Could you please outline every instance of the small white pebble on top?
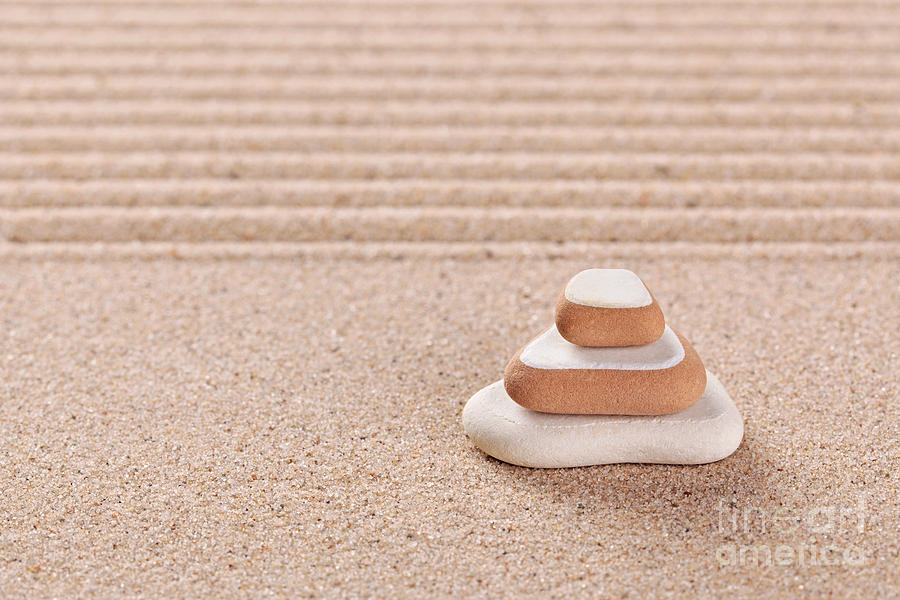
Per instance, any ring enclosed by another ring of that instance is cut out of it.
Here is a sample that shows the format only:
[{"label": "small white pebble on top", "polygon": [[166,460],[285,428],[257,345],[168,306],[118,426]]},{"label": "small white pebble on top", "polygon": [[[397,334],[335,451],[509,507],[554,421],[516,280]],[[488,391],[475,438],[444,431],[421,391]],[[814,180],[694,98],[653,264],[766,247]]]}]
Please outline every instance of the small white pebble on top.
[{"label": "small white pebble on top", "polygon": [[623,269],[595,269],[583,270],[571,279],[565,289],[565,298],[571,302],[592,307],[619,308],[635,308],[649,305],[653,302],[651,295],[639,277],[629,270]]}]

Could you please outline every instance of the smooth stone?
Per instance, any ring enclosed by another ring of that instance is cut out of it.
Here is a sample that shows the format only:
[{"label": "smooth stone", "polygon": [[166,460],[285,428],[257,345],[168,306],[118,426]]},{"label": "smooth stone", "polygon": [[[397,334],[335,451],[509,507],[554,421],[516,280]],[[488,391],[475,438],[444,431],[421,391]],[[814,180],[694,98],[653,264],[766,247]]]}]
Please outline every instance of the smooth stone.
[{"label": "smooth stone", "polygon": [[684,410],[699,400],[706,386],[706,371],[700,358],[689,342],[666,325],[663,335],[653,343],[642,346],[607,348],[592,348],[577,346],[564,339],[555,327],[550,328],[520,350],[509,362],[504,372],[504,386],[512,400],[530,410],[549,413],[585,415],[662,415]]},{"label": "smooth stone", "polygon": [[571,343],[564,339],[555,327],[550,328],[526,346],[520,355],[520,359],[525,365],[539,369],[598,369],[653,370],[670,368],[680,363],[685,357],[684,347],[672,329],[666,325],[663,335],[652,343],[646,345],[623,347],[582,347]]},{"label": "smooth stone", "polygon": [[623,269],[588,269],[577,274],[568,283],[557,301],[555,317],[557,329],[565,339],[576,345],[594,347],[618,347],[649,344],[655,341],[664,333],[665,321],[662,311],[652,294],[640,278],[631,271]]},{"label": "smooth stone", "polygon": [[663,416],[596,416],[547,414],[529,410],[514,402],[506,392],[502,381],[495,382],[476,393],[463,408],[462,419],[466,433],[482,451],[504,462],[527,467],[546,468],[573,467],[619,463],[700,464],[718,461],[732,454],[739,446],[743,436],[743,422],[738,410],[722,385],[712,373],[707,373],[705,389],[699,401],[683,411]]},{"label": "smooth stone", "polygon": [[577,304],[593,307],[618,308],[638,308],[652,304],[652,298],[646,287],[637,275],[630,270],[622,269],[604,269],[594,268],[582,271],[574,276],[568,283],[564,291],[566,299]]}]

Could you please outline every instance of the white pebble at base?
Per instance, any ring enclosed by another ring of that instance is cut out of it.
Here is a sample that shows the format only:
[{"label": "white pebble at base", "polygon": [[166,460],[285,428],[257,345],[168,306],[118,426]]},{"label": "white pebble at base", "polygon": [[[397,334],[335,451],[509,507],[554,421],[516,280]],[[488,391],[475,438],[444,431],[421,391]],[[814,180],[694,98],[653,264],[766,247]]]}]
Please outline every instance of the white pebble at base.
[{"label": "white pebble at base", "polygon": [[497,459],[520,466],[544,468],[572,467],[620,463],[700,464],[718,461],[732,454],[743,438],[743,420],[722,384],[711,374],[707,372],[707,387],[699,401],[684,411],[661,416],[595,416],[550,414],[531,411],[517,404],[508,396],[501,380],[481,390],[468,401],[462,415],[464,428],[478,448]]}]

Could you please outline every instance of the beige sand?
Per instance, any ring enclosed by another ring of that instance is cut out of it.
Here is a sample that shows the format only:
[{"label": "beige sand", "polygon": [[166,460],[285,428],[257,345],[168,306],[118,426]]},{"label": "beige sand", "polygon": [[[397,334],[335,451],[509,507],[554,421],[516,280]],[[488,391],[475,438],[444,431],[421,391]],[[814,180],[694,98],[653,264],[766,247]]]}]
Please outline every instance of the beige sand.
[{"label": "beige sand", "polygon": [[[898,506],[900,238],[900,7],[889,2],[648,0],[596,4],[579,0],[398,1],[86,0],[0,2],[0,591],[10,597],[572,596],[580,592],[618,596],[888,597],[900,595]],[[647,278],[672,320],[727,388],[746,418],[746,441],[731,459],[700,467],[620,466],[537,472],[501,464],[475,450],[460,426],[460,408],[471,394],[500,376],[507,358],[552,320],[552,302],[570,274],[591,266],[628,267]],[[839,564],[810,566],[812,550]],[[755,565],[768,551],[785,564]]]},{"label": "beige sand", "polygon": [[[775,596],[786,592],[871,597],[898,590],[897,571],[898,346],[889,315],[896,315],[897,293],[884,283],[900,279],[900,262],[866,258],[667,258],[650,249],[603,263],[604,247],[574,259],[321,258],[293,260],[4,260],[0,302],[5,345],[0,367],[2,385],[3,589],[62,595],[74,592],[203,594],[207,592],[346,593],[496,593],[658,590],[666,595],[721,592]],[[506,359],[547,317],[548,303],[570,273],[588,264],[619,264],[627,258],[648,276],[738,405],[746,420],[746,441],[732,458],[702,467],[620,466],[540,472],[502,465],[478,452],[464,435],[459,418],[465,399],[501,374]],[[862,567],[717,567],[716,549],[729,544],[860,547],[869,558]],[[719,529],[720,502],[727,520],[747,509],[802,516],[827,505],[853,509],[861,498],[867,503],[864,532],[845,519],[833,533],[763,533],[759,512],[752,513],[748,532]]]}]

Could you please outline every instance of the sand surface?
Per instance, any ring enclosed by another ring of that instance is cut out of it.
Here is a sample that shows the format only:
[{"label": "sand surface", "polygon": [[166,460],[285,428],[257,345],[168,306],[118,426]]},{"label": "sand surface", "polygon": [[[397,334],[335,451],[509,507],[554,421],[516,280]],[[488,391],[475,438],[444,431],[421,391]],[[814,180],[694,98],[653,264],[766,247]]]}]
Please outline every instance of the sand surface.
[{"label": "sand surface", "polygon": [[[321,2],[40,0],[0,2],[0,589],[7,597],[571,597],[575,596],[892,597],[900,596],[900,382],[900,6],[890,2],[657,0],[553,3],[538,0]],[[552,322],[554,301],[570,276],[588,267],[629,267],[646,280],[673,326],[687,337],[732,396],[746,420],[745,442],[729,460],[697,467],[623,465],[563,470],[530,470],[502,464],[477,451],[463,433],[459,414],[469,395],[498,378],[513,352]]]}]

